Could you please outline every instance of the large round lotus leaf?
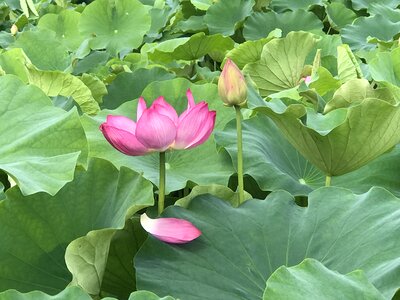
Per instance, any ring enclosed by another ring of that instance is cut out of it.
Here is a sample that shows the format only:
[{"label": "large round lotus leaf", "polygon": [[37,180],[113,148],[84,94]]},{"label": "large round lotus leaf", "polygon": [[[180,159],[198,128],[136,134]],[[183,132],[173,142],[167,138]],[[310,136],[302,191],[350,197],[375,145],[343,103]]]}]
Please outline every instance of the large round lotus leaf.
[{"label": "large round lotus leaf", "polygon": [[151,19],[148,11],[148,7],[144,5],[138,0],[97,0],[89,4],[83,12],[80,20],[79,27],[81,34],[87,38],[91,38],[89,46],[93,49],[101,49],[105,48],[114,55],[122,50],[137,49],[143,41],[143,37],[150,28],[151,24]]},{"label": "large round lotus leaf", "polygon": [[225,202],[209,195],[203,195],[191,201],[188,210],[178,207],[168,207],[162,217],[175,217],[189,220],[202,231],[202,235],[193,242],[183,245],[171,245],[149,237],[135,257],[135,264],[137,275],[137,288],[150,290],[161,296],[168,295],[182,299],[262,299],[267,280],[281,265],[293,266],[308,258],[317,259],[329,269],[344,274],[360,269],[364,271],[369,281],[387,298],[391,298],[399,286],[400,266],[399,254],[400,248],[400,200],[382,188],[375,188],[362,195],[354,195],[348,190],[333,187],[318,189],[310,194],[308,207],[298,207],[289,193],[281,191],[270,194],[266,200],[248,200],[238,208],[234,208]]},{"label": "large round lotus leaf", "polygon": [[284,38],[272,40],[265,45],[261,54],[261,58],[258,62],[251,63],[245,66],[244,71],[249,74],[259,89],[261,96],[267,96],[273,93],[278,92],[298,86],[302,76],[302,73],[306,58],[315,45],[315,40],[312,34],[305,32],[291,32]]},{"label": "large round lotus leaf", "polygon": [[73,178],[76,163],[85,164],[87,155],[87,141],[76,110],[66,112],[53,106],[49,98],[38,88],[34,86],[27,86],[15,76],[11,75],[0,76],[0,167],[13,177],[20,187],[24,194],[31,194],[42,191],[54,194],[63,186]]},{"label": "large round lotus leaf", "polygon": [[357,270],[345,275],[330,270],[316,260],[308,258],[301,263],[293,267],[282,266],[275,271],[268,280],[263,297],[264,300],[275,299],[296,300],[301,299],[316,300],[320,299],[331,300],[343,299],[362,300],[384,300],[383,295],[369,282],[362,271]]},{"label": "large round lotus leaf", "polygon": [[355,12],[352,10],[346,7],[344,3],[338,2],[334,2],[332,3],[328,3],[326,7],[326,11],[329,22],[333,29],[338,30],[338,31],[346,25],[352,23],[357,16]]},{"label": "large round lotus leaf", "polygon": [[311,12],[307,12],[303,10],[297,10],[295,11],[289,11],[282,13],[277,13],[273,11],[267,12],[255,12],[245,21],[244,26],[243,34],[246,40],[255,40],[266,37],[269,33],[277,28],[282,29],[282,35],[286,36],[289,32],[302,30],[317,34],[322,34],[323,25],[316,15]]},{"label": "large round lotus leaf", "polygon": [[72,59],[68,52],[68,48],[56,37],[56,33],[47,29],[42,28],[42,29],[34,31],[25,31],[18,35],[18,39],[9,47],[14,48],[22,48],[25,53],[36,67],[42,70],[55,70],[64,71],[70,66]]},{"label": "large round lotus leaf", "polygon": [[0,300],[69,300],[73,299],[80,300],[91,300],[92,298],[80,288],[75,286],[70,286],[56,295],[52,296],[39,291],[34,291],[27,293],[22,293],[18,291],[14,290],[10,290],[0,293]]},{"label": "large round lotus leaf", "polygon": [[71,51],[74,51],[78,49],[84,39],[79,32],[79,22],[81,14],[75,11],[71,10],[63,10],[58,14],[49,13],[42,16],[39,21],[38,26],[40,28],[45,28],[54,31],[56,34],[57,39]]},{"label": "large round lotus leaf", "polygon": [[[304,158],[287,140],[279,129],[268,117],[260,114],[253,118],[243,121],[243,138],[244,172],[250,175],[255,179],[262,190],[267,191],[285,190],[294,195],[306,195],[314,189],[324,186],[325,176],[320,170]],[[400,146],[396,146],[394,150],[384,154],[375,160],[355,171],[332,178],[332,185],[350,189],[355,193],[365,193],[373,186],[379,186],[385,188],[400,198],[400,174],[397,169],[400,164]],[[236,166],[237,155],[236,136],[236,122],[231,120],[223,131],[216,131],[215,136],[216,142],[225,148],[232,157],[233,166]]]},{"label": "large round lotus leaf", "polygon": [[[256,110],[268,115],[276,124],[288,140],[298,151],[327,175],[335,176],[344,174],[357,169],[386,152],[400,141],[400,104],[393,105],[383,100],[368,98],[359,104],[348,108],[337,109],[325,115],[316,113],[312,110],[305,110],[304,106],[297,104],[286,106],[281,101],[271,102],[264,102],[264,106],[255,108]],[[307,115],[307,121],[306,125],[299,119]]]},{"label": "large round lotus leaf", "polygon": [[[193,149],[167,152],[166,161],[166,188],[167,192],[178,190],[186,186],[187,181],[192,181],[198,184],[205,185],[214,183],[224,185],[228,183],[230,175],[234,173],[229,156],[223,151],[217,152],[212,135],[207,142]],[[143,172],[143,176],[158,186],[159,176],[159,153],[134,157],[123,154],[113,148],[106,140],[99,129],[100,124],[105,121],[107,114],[124,115],[136,121],[136,109],[137,101],[131,101],[125,103],[115,110],[104,110],[98,115],[92,118],[85,116],[81,119],[88,138],[90,149],[90,156],[98,157],[109,160],[117,167],[126,166],[138,172]],[[209,102],[209,109],[217,111],[216,124],[215,129],[222,129],[228,121],[234,118],[234,111],[226,108],[219,99],[217,88],[216,84],[207,84],[195,85],[184,79],[178,79],[154,82],[147,86],[142,94],[147,102],[148,106],[161,95],[177,110],[179,114],[187,108],[186,90],[190,88],[197,103],[203,100]]]},{"label": "large round lotus leaf", "polygon": [[254,0],[232,0],[230,1],[220,1],[216,2],[208,8],[204,20],[209,30],[210,34],[220,33],[225,36],[230,36],[234,34],[237,24],[242,21],[252,13],[252,8],[254,4]]},{"label": "large round lotus leaf", "polygon": [[368,39],[372,37],[384,41],[392,41],[394,36],[399,33],[400,20],[396,23],[392,22],[383,16],[381,15],[375,15],[370,17],[361,17],[356,19],[353,23],[346,26],[342,28],[341,32],[343,43],[347,44],[354,50],[370,50],[375,48],[377,44],[368,43]]},{"label": "large round lotus leaf", "polygon": [[0,258],[1,262],[0,273],[0,290],[15,289],[22,291],[40,290],[47,293],[54,294],[64,289],[71,282],[71,275],[68,271],[64,259],[66,247],[73,240],[88,233],[89,231],[103,229],[109,230],[123,227],[126,219],[139,209],[153,204],[153,189],[152,184],[136,173],[126,168],[121,168],[120,172],[108,162],[101,160],[91,160],[87,171],[80,170],[76,172],[74,180],[63,187],[53,198],[44,192],[25,197],[21,193],[18,188],[13,188],[6,191],[6,199],[0,202]]}]

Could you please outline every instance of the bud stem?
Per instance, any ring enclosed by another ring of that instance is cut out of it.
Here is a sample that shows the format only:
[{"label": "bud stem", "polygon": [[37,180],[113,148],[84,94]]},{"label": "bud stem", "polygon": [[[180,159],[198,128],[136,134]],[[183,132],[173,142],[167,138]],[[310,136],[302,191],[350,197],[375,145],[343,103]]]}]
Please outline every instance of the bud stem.
[{"label": "bud stem", "polygon": [[234,105],[234,106],[236,113],[236,118],[237,140],[237,165],[238,181],[239,203],[239,205],[243,203],[244,201],[244,190],[243,169],[243,156],[242,135],[242,128],[241,123],[242,117],[240,109],[240,106],[236,105]]},{"label": "bud stem", "polygon": [[165,158],[165,152],[160,152],[159,171],[159,184],[158,203],[158,212],[159,216],[163,211],[164,209],[165,195],[165,185],[166,177]]}]

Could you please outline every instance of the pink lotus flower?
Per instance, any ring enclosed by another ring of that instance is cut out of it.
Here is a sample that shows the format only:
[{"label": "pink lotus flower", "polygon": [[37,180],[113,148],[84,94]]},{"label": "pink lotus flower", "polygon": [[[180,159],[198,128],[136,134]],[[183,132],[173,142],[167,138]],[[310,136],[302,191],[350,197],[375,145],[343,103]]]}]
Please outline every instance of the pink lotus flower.
[{"label": "pink lotus flower", "polygon": [[147,108],[144,99],[140,96],[137,109],[137,123],[124,116],[120,116],[108,115],[106,122],[101,124],[100,129],[105,137],[114,148],[127,155],[136,156],[144,155],[151,152],[163,152],[169,149],[187,149],[195,147],[205,142],[210,135],[214,127],[215,123],[216,111],[208,111],[208,104],[203,101],[195,105],[193,96],[189,88],[187,92],[188,104],[188,108],[178,117],[177,113],[174,108],[161,97],[157,98],[149,108]]},{"label": "pink lotus flower", "polygon": [[141,225],[146,231],[160,240],[168,243],[181,244],[189,242],[197,238],[201,235],[201,231],[195,227],[192,223],[186,220],[175,218],[165,218],[153,219],[149,218],[146,214],[142,214],[140,218]]}]

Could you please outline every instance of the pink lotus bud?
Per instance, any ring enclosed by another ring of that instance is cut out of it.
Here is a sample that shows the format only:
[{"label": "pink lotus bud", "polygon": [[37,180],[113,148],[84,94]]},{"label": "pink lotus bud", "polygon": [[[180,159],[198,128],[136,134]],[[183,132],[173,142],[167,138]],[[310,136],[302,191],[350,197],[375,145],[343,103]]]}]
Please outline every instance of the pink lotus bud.
[{"label": "pink lotus bud", "polygon": [[160,97],[154,101],[150,108],[147,108],[146,104],[143,98],[139,98],[137,110],[137,123],[123,116],[107,116],[107,121],[100,126],[100,130],[113,147],[125,154],[133,156],[144,155],[151,152],[163,152],[169,149],[186,149],[195,147],[205,142],[210,135],[214,127],[216,112],[208,110],[208,105],[204,101],[197,104],[196,105],[190,90],[187,91],[188,103],[188,108],[179,117],[173,107],[165,101],[163,97]]},{"label": "pink lotus bud", "polygon": [[305,84],[308,86],[310,84],[312,79],[311,76],[306,76],[304,79]]},{"label": "pink lotus bud", "polygon": [[160,240],[168,243],[181,244],[189,242],[197,238],[201,235],[201,231],[195,227],[192,223],[186,220],[175,218],[165,218],[151,219],[145,213],[141,215],[140,220],[142,227],[149,233],[155,237]]},{"label": "pink lotus bud", "polygon": [[218,89],[219,95],[222,100],[227,106],[242,105],[246,102],[247,98],[247,88],[245,80],[243,75],[240,70],[233,61],[228,58],[225,63],[220,77],[218,83]]}]

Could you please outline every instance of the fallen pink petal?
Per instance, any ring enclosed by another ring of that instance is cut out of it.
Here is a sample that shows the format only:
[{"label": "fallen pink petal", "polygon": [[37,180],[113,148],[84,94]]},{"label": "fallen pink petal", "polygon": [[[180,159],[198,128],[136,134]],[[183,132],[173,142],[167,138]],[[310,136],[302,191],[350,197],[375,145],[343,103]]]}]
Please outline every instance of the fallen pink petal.
[{"label": "fallen pink petal", "polygon": [[182,219],[174,218],[165,218],[151,219],[145,213],[140,216],[140,222],[142,226],[147,232],[155,237],[160,240],[169,243],[178,244],[182,244],[187,243],[197,238],[201,235],[201,231],[197,228],[190,222],[186,220]]}]

